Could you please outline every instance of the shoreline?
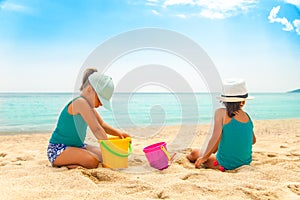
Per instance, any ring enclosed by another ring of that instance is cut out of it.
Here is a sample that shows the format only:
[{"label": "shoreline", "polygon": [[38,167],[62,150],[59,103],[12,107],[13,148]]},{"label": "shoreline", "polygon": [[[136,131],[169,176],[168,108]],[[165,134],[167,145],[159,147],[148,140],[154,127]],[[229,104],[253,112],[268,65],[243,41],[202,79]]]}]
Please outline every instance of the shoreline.
[{"label": "shoreline", "polygon": [[[224,172],[205,168],[197,169],[184,157],[192,148],[201,147],[207,136],[210,125],[199,125],[193,137],[189,139],[191,127],[185,126],[180,135],[177,134],[180,126],[169,126],[157,131],[155,127],[129,130],[135,135],[146,135],[150,133],[157,133],[151,137],[143,138],[133,138],[133,153],[128,160],[129,168],[122,170],[115,170],[104,168],[100,165],[95,169],[88,169],[80,168],[69,170],[65,167],[53,168],[47,159],[46,150],[48,143],[51,134],[38,133],[30,134],[0,135],[1,146],[0,151],[0,199],[14,200],[49,199],[71,199],[75,197],[79,199],[109,199],[116,200],[123,199],[127,200],[136,199],[205,199],[209,200],[216,199],[300,199],[300,119],[288,119],[284,120],[254,120],[254,124],[257,141],[253,148],[253,160],[250,166],[243,166],[237,169]],[[177,152],[176,158],[168,168],[161,171],[150,168],[142,150],[144,146],[165,140],[170,153]],[[179,137],[181,142],[191,144],[175,148],[173,141],[174,137]],[[90,132],[87,136],[87,141],[98,145]]]},{"label": "shoreline", "polygon": [[[53,130],[47,131],[44,130],[40,131],[11,131],[1,132],[1,129],[0,132],[0,136],[5,135],[14,135],[33,134],[51,134]],[[208,126],[212,124],[213,123],[199,123],[197,124],[191,123],[189,124],[173,124],[162,126],[163,127],[169,127],[190,126]],[[266,121],[285,121],[296,120],[300,120],[300,117],[296,117],[294,118],[276,119],[252,119],[255,127],[255,122]],[[126,130],[137,129],[142,129],[153,128],[162,127],[158,125],[157,126],[155,125],[144,127],[142,125],[138,127],[123,127],[122,129]]]}]

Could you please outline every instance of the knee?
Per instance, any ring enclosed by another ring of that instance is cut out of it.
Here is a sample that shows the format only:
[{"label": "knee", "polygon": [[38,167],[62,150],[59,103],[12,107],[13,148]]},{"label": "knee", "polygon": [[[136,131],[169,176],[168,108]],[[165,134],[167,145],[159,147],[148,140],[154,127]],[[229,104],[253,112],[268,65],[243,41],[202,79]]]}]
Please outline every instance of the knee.
[{"label": "knee", "polygon": [[89,169],[97,168],[99,164],[99,160],[95,157],[96,156],[90,155],[87,160],[85,167]]},{"label": "knee", "polygon": [[199,158],[200,154],[200,150],[198,149],[194,149],[189,153],[191,154],[187,155],[187,158],[192,162],[194,162]]},{"label": "knee", "polygon": [[191,154],[191,156],[195,159],[196,159],[200,157],[201,153],[199,149],[193,149],[190,154]]}]

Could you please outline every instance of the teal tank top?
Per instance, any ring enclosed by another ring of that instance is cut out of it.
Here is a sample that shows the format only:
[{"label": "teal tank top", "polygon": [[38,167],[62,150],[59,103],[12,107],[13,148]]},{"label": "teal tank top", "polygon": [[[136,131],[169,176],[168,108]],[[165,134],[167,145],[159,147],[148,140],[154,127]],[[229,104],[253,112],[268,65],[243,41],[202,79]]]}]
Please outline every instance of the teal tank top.
[{"label": "teal tank top", "polygon": [[253,124],[249,116],[249,121],[244,123],[238,121],[233,117],[228,124],[224,124],[222,130],[222,134],[217,153],[216,157],[220,165],[224,167],[225,169],[229,170],[237,168],[243,165],[249,165],[252,161],[252,155],[253,133]]},{"label": "teal tank top", "polygon": [[75,100],[81,97],[77,97],[71,101],[65,106],[60,115],[58,120],[57,125],[50,139],[50,143],[57,144],[64,144],[68,146],[81,147],[84,143],[84,142],[86,135],[87,128],[87,124],[84,120],[80,114],[74,115],[69,114],[68,111],[68,106]]}]

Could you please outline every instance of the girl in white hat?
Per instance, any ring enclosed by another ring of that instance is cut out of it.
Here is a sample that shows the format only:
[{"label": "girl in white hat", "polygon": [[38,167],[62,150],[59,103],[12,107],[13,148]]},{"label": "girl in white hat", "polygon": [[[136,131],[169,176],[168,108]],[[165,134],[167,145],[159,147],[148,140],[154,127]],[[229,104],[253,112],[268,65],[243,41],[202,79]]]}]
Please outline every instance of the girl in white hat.
[{"label": "girl in white hat", "polygon": [[214,129],[211,137],[205,150],[202,152],[198,149],[193,149],[191,153],[187,157],[191,162],[195,162],[195,167],[198,168],[202,165],[207,168],[219,169],[222,171],[235,169],[243,165],[249,165],[252,160],[252,145],[257,141],[253,131],[253,124],[249,115],[241,109],[245,106],[245,101],[252,98],[248,96],[245,81],[240,79],[230,79],[223,82],[223,94],[218,98],[225,106],[225,108],[220,108],[215,111],[214,122]]},{"label": "girl in white hat", "polygon": [[99,140],[107,139],[107,134],[118,136],[121,138],[129,137],[128,134],[112,127],[108,124],[104,122],[98,113],[95,108],[103,105],[105,108],[110,109],[110,100],[114,90],[114,86],[111,78],[100,73],[95,69],[87,69],[85,72],[82,83],[80,96],[74,99],[67,104],[61,112],[55,129],[50,139],[47,151],[48,158],[53,166],[65,166],[69,168],[74,168],[80,166],[87,168],[96,168],[102,159],[100,149],[98,148],[84,143],[87,127],[88,125],[95,137]]}]

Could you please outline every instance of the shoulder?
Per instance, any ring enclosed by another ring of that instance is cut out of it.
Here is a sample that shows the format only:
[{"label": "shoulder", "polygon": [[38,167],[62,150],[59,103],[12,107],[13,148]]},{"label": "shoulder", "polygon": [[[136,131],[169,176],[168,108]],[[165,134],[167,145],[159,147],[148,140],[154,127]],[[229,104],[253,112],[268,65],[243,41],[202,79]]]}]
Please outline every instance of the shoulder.
[{"label": "shoulder", "polygon": [[83,98],[78,98],[74,100],[69,106],[68,110],[72,112],[69,113],[76,114],[83,112],[81,111],[83,110],[90,109],[90,106],[87,101]]},{"label": "shoulder", "polygon": [[226,113],[226,109],[224,108],[219,108],[215,110],[215,116],[222,116],[223,117]]},{"label": "shoulder", "polygon": [[224,108],[219,108],[215,110],[215,117],[214,115],[215,121],[219,121],[223,122],[223,120],[226,114],[226,109]]},{"label": "shoulder", "polygon": [[79,97],[79,98],[74,99],[72,103],[70,103],[74,106],[83,106],[88,105],[88,102],[83,98]]}]

